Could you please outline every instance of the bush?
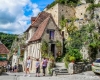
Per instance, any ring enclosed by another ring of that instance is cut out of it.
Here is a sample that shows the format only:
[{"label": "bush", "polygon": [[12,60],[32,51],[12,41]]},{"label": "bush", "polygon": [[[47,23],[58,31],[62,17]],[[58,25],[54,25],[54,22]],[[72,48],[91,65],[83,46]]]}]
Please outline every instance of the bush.
[{"label": "bush", "polygon": [[71,61],[75,61],[75,57],[74,56],[70,56],[69,60]]},{"label": "bush", "polygon": [[68,54],[67,52],[65,56],[66,60],[66,61],[70,61],[70,58],[71,56],[75,58],[75,61],[80,61],[82,58],[82,56],[79,50],[80,49],[75,49],[71,48],[70,50],[69,48]]},{"label": "bush", "polygon": [[70,49],[68,52],[68,54],[67,52],[64,58],[64,60],[66,67],[68,67],[68,63],[71,61],[76,61],[77,62],[81,60],[82,60],[82,56],[79,50],[77,49]]}]

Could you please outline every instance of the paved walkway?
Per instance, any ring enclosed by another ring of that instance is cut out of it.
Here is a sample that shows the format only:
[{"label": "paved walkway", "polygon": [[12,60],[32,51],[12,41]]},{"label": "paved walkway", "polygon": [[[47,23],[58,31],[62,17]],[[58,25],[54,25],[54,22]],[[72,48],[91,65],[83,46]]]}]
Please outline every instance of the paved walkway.
[{"label": "paved walkway", "polygon": [[19,77],[18,80],[45,80],[43,79],[48,80],[100,80],[100,78],[96,76],[92,76],[80,75],[68,75],[66,76],[60,76],[46,77]]},{"label": "paved walkway", "polygon": [[42,77],[44,76],[40,77],[33,77],[35,76],[28,77],[24,77],[20,76],[18,80],[45,80],[43,79],[48,80],[100,80],[100,77],[95,75],[93,72],[89,71],[88,72],[80,73],[80,74],[66,75],[50,76]]},{"label": "paved walkway", "polygon": [[78,74],[68,75],[64,75],[50,76],[44,76],[46,77],[42,76],[42,75],[41,73],[40,77],[35,77],[35,74],[31,74],[31,76],[30,77],[26,76],[28,77],[22,76],[25,74],[23,73],[8,73],[4,75],[0,76],[0,80],[100,80],[100,76],[99,78],[100,74],[99,76],[95,75],[92,71],[90,71],[82,73]]}]

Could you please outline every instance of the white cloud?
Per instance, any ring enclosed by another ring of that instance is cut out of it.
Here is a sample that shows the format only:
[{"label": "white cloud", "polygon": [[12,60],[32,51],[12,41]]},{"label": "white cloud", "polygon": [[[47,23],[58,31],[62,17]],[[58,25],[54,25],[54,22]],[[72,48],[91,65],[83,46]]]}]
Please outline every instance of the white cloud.
[{"label": "white cloud", "polygon": [[[40,9],[39,9],[37,4],[33,3],[29,0],[19,0],[21,1],[17,0],[0,0],[0,32],[7,32],[8,33],[9,32],[15,34],[19,34],[23,32],[29,27],[30,23],[29,22],[32,16],[36,16],[40,11]],[[25,11],[30,11],[31,12],[30,15],[25,16],[27,15],[25,15]]]}]

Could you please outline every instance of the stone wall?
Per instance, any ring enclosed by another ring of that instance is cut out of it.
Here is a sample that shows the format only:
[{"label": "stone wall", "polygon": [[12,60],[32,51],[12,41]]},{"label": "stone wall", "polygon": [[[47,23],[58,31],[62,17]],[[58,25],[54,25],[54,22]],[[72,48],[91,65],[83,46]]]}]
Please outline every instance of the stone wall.
[{"label": "stone wall", "polygon": [[61,21],[63,15],[65,18],[66,19],[75,18],[75,11],[74,7],[65,6],[65,5],[58,4],[58,21],[59,21],[58,25],[60,25],[60,21]]},{"label": "stone wall", "polygon": [[58,30],[57,26],[55,25],[52,19],[50,19],[50,21],[48,23],[47,28],[46,28],[43,36],[42,39],[46,39],[47,42],[49,42],[49,34],[47,32],[48,29],[52,29],[55,30],[54,34],[55,32],[54,37],[54,41],[58,40],[62,42],[62,37],[59,31]]},{"label": "stone wall", "polygon": [[56,4],[56,5],[49,9],[45,9],[43,10],[49,13],[51,13],[51,14],[57,25],[58,25],[58,4]]},{"label": "stone wall", "polygon": [[57,25],[60,26],[60,21],[62,17],[62,14],[66,19],[70,19],[71,17],[75,17],[75,11],[73,7],[69,7],[61,4],[56,4],[56,5],[49,9],[45,9],[44,11],[45,11],[52,14],[53,17]]},{"label": "stone wall", "polygon": [[84,15],[86,12],[86,10],[89,5],[90,4],[84,4],[77,6],[75,9],[76,13],[75,14],[76,18],[83,19],[84,19]]}]

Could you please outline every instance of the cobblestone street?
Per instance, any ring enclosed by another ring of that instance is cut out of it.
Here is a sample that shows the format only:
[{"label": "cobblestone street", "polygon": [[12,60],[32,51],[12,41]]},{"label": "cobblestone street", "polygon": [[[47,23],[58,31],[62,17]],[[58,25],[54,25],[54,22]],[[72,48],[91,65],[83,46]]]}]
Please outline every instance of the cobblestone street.
[{"label": "cobblestone street", "polygon": [[29,77],[22,76],[25,74],[23,73],[10,73],[4,74],[0,76],[0,80],[45,80],[43,79],[48,80],[100,80],[100,75],[95,75],[93,72],[89,71],[88,72],[80,73],[81,74],[68,75],[64,75],[50,76],[46,76],[44,78],[41,74],[40,77],[35,77],[35,74],[31,74],[31,76]]}]

